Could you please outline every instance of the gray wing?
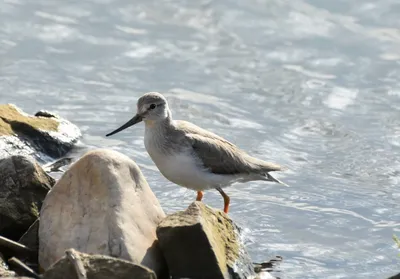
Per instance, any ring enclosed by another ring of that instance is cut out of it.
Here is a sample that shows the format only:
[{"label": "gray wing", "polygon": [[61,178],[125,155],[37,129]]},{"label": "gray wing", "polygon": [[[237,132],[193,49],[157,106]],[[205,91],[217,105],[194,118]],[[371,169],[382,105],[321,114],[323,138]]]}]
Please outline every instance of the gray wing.
[{"label": "gray wing", "polygon": [[216,174],[233,174],[256,173],[265,174],[270,171],[277,171],[282,169],[281,166],[263,161],[252,157],[235,145],[211,132],[207,131],[188,122],[180,121],[179,125],[181,129],[185,131],[185,136],[191,145],[194,152],[201,161],[204,167]]}]

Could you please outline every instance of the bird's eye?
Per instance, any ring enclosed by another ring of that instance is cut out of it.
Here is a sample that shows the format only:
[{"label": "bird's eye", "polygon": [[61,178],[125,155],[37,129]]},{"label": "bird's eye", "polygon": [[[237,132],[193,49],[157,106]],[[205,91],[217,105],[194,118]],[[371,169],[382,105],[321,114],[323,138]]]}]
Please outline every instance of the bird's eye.
[{"label": "bird's eye", "polygon": [[155,104],[151,104],[149,108],[150,110],[151,108],[151,110],[156,108],[156,105]]}]

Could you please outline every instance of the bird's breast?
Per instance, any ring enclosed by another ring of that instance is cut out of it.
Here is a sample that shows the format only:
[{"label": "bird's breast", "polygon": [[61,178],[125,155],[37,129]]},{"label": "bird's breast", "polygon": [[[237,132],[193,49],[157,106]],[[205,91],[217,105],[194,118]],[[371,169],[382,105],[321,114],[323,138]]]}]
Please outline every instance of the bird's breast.
[{"label": "bird's breast", "polygon": [[149,155],[163,176],[174,183],[188,188],[195,189],[205,186],[204,179],[204,169],[200,166],[196,158],[190,154],[189,149],[181,148],[175,149],[172,147],[166,150],[165,146],[153,138],[145,136],[145,146]]},{"label": "bird's breast", "polygon": [[195,177],[199,177],[203,175],[203,173],[196,163],[193,157],[189,155],[184,153],[161,154],[154,152],[148,153],[157,167],[164,177],[173,182],[179,185],[184,186],[189,188],[193,188],[195,183],[196,179]]}]

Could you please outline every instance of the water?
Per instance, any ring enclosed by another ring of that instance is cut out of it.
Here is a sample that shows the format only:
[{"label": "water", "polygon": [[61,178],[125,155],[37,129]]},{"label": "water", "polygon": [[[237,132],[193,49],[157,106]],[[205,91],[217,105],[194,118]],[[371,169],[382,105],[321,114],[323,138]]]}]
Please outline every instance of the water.
[{"label": "water", "polygon": [[[161,176],[145,152],[143,141],[143,124],[108,139],[103,136],[133,116],[136,99],[145,91],[162,91],[167,96],[175,118],[186,119],[225,137],[257,157],[285,165],[291,170],[278,177],[290,184],[289,188],[258,182],[236,185],[226,190],[232,201],[230,214],[246,230],[249,252],[255,261],[264,261],[278,254],[284,258],[278,274],[282,278],[385,278],[400,271],[400,258],[391,238],[393,233],[400,235],[400,77],[400,39],[399,2],[394,0],[370,1],[275,0],[221,1],[132,1],[124,0],[60,1],[41,0],[35,1],[3,0],[0,5],[0,101],[15,103],[28,112],[49,109],[78,124],[84,134],[83,142],[92,147],[112,148],[130,156],[139,164],[166,212],[184,209],[195,199],[195,193],[172,184]],[[205,194],[205,203],[222,209],[222,199],[215,190]]]}]

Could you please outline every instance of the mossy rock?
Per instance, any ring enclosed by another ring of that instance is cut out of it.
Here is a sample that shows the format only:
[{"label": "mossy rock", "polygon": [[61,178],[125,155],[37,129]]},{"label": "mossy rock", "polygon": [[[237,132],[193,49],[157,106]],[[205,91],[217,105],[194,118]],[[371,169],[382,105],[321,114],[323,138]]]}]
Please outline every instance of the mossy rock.
[{"label": "mossy rock", "polygon": [[160,223],[157,229],[157,235],[161,249],[167,262],[172,278],[212,278],[216,279],[233,278],[248,278],[255,275],[253,265],[240,238],[238,227],[226,214],[218,210],[214,210],[200,202],[193,202],[186,210],[169,215]]},{"label": "mossy rock", "polygon": [[74,125],[68,121],[50,112],[44,111],[40,111],[33,116],[25,113],[13,104],[0,104],[0,159],[12,155],[28,155],[32,156],[41,163],[49,162],[56,158],[62,157],[71,150],[81,135],[79,129]]},{"label": "mossy rock", "polygon": [[14,135],[18,133],[18,129],[21,125],[25,125],[29,126],[33,129],[49,131],[58,131],[59,122],[54,118],[45,117],[37,116],[31,116],[24,113],[19,109],[15,106],[10,104],[0,104],[0,135]]}]

